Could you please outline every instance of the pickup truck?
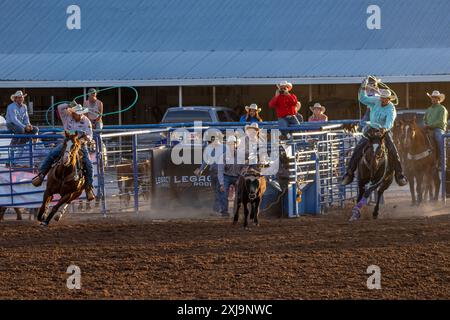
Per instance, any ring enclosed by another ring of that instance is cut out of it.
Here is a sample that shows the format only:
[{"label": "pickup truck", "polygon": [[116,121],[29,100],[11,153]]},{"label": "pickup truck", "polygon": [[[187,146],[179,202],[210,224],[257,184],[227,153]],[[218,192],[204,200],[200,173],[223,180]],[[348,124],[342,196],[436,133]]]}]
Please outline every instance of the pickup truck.
[{"label": "pickup truck", "polygon": [[238,122],[239,118],[233,110],[229,108],[225,107],[197,106],[191,106],[187,107],[172,107],[168,108],[162,119],[161,123],[180,123],[197,121],[208,122]]}]

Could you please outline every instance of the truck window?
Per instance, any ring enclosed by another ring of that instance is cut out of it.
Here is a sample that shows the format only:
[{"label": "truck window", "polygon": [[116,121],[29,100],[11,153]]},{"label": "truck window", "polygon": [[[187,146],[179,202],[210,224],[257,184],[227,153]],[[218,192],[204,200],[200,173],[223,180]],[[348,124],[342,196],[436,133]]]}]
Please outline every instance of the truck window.
[{"label": "truck window", "polygon": [[230,121],[227,116],[225,112],[226,111],[217,111],[218,118],[220,122],[226,122]]},{"label": "truck window", "polygon": [[200,110],[174,110],[172,111],[168,111],[162,122],[163,123],[176,123],[191,122],[196,121],[211,122],[212,120],[210,115],[208,111]]},{"label": "truck window", "polygon": [[229,119],[228,121],[233,122],[239,122],[240,118],[239,117],[235,112],[231,111],[226,111],[227,114]]}]

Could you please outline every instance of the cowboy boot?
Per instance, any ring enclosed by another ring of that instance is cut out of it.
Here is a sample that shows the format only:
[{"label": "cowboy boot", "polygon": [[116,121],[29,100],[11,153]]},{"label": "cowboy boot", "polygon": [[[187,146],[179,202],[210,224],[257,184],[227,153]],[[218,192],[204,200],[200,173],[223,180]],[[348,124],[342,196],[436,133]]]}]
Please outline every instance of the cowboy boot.
[{"label": "cowboy boot", "polygon": [[44,180],[46,173],[43,173],[41,172],[33,178],[32,181],[33,186],[38,187],[41,185]]},{"label": "cowboy boot", "polygon": [[95,195],[93,189],[94,188],[90,185],[91,186],[86,186],[85,190],[86,196],[88,201],[91,201],[95,199]]}]

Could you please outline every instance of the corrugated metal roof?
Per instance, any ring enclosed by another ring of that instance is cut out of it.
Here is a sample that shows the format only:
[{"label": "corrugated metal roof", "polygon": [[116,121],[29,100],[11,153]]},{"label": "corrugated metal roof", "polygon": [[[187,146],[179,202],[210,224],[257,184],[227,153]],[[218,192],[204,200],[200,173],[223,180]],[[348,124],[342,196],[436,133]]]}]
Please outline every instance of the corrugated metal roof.
[{"label": "corrugated metal roof", "polygon": [[450,79],[450,0],[376,0],[381,9],[382,30],[370,30],[366,28],[367,8],[374,1],[362,0],[299,0],[288,2],[269,0],[77,0],[76,4],[81,8],[81,30],[67,30],[66,25],[66,8],[75,2],[71,0],[3,0],[0,4],[0,40],[0,81],[4,83],[57,81],[66,84],[85,81],[104,83],[122,81],[159,84],[198,84],[263,83],[270,79],[285,78],[306,83],[323,83],[341,81],[358,81],[361,76],[373,74],[403,81]]}]

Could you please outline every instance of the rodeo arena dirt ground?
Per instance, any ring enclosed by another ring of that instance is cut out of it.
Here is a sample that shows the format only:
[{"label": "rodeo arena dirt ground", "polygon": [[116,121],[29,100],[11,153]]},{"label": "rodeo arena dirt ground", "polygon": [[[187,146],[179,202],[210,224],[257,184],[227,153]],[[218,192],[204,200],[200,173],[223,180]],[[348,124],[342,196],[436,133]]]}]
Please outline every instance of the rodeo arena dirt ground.
[{"label": "rodeo arena dirt ground", "polygon": [[[333,210],[323,215],[283,219],[262,216],[261,225],[245,232],[241,224],[233,226],[230,219],[208,218],[208,212],[197,212],[189,218],[180,218],[184,212],[151,212],[138,214],[130,213],[111,213],[107,219],[94,212],[68,215],[63,220],[47,229],[41,229],[35,221],[15,221],[13,215],[8,216],[0,225],[0,299],[206,299],[402,299],[450,299],[450,229],[449,208],[440,203],[411,207],[408,188],[395,188],[385,195],[385,202],[378,220],[372,220],[370,211],[373,207],[366,208],[360,221],[349,224],[350,207],[344,210]],[[82,290],[70,290],[66,289],[67,268],[72,263],[82,269]],[[368,276],[366,268],[375,264],[381,268],[381,290],[368,290],[366,283]]]}]

